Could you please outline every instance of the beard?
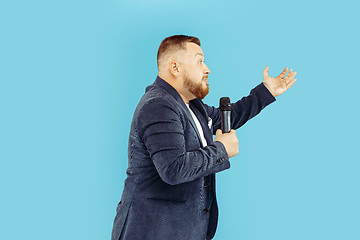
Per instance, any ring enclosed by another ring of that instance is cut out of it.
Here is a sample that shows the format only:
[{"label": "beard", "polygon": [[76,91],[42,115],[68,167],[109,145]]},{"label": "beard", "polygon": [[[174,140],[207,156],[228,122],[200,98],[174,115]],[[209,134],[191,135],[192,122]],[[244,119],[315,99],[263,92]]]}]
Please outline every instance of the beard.
[{"label": "beard", "polygon": [[207,82],[205,88],[202,81],[198,82],[196,82],[189,77],[188,74],[185,74],[184,77],[184,87],[191,93],[197,97],[197,98],[202,99],[209,93],[209,86]]}]

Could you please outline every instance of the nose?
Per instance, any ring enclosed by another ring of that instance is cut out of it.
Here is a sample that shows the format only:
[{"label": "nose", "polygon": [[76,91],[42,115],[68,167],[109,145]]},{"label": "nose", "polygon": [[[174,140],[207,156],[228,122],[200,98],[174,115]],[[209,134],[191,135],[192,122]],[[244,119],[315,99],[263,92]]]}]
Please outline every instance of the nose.
[{"label": "nose", "polygon": [[204,74],[209,74],[210,72],[210,70],[206,64],[204,62]]}]

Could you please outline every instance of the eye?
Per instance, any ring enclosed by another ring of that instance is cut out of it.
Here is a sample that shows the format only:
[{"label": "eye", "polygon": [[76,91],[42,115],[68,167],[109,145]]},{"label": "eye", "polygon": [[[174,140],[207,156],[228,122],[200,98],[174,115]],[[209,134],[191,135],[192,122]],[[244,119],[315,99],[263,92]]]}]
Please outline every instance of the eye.
[{"label": "eye", "polygon": [[199,63],[202,64],[204,62],[201,60],[199,60]]}]

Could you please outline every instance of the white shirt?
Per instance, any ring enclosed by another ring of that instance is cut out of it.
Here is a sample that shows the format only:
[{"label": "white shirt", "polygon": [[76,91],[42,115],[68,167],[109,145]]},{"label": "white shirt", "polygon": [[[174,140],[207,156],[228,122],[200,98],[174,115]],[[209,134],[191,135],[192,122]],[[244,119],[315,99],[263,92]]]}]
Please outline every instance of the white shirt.
[{"label": "white shirt", "polygon": [[207,142],[204,136],[203,130],[198,119],[194,113],[191,109],[189,105],[190,104],[185,103],[188,108],[195,123],[199,133],[200,133],[201,140],[202,144],[203,147],[207,146]]}]

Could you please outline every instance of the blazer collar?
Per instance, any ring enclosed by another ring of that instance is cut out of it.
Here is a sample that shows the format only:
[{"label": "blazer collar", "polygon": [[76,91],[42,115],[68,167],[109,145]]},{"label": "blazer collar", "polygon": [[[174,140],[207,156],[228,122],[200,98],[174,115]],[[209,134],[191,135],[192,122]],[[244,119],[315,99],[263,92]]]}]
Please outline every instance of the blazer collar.
[{"label": "blazer collar", "polygon": [[159,86],[166,90],[169,94],[175,98],[182,106],[186,108],[185,102],[184,101],[180,95],[175,88],[174,88],[167,82],[158,76],[157,76],[155,81],[153,85],[155,86]]}]

